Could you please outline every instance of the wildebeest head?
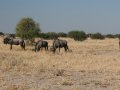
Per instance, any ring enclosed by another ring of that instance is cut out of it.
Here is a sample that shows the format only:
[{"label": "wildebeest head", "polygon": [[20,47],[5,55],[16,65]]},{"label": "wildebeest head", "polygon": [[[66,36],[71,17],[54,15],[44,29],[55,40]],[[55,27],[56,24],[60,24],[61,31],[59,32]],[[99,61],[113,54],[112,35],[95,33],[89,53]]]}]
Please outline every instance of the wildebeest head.
[{"label": "wildebeest head", "polygon": [[40,41],[36,42],[35,47],[35,51],[40,51],[41,48],[45,48],[45,50],[48,50],[48,42],[47,41],[39,40]]},{"label": "wildebeest head", "polygon": [[39,49],[38,45],[40,41],[40,40],[34,43],[35,48],[34,49],[35,52],[39,51]]},{"label": "wildebeest head", "polygon": [[8,43],[10,39],[9,37],[5,37],[3,40],[4,45],[5,44],[9,44]]}]

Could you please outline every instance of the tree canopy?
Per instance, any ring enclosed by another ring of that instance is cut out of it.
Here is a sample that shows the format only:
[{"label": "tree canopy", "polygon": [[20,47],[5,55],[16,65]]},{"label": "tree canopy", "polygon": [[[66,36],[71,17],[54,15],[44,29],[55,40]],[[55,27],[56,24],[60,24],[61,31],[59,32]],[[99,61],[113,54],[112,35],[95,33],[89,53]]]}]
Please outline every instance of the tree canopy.
[{"label": "tree canopy", "polygon": [[31,39],[37,36],[38,36],[41,31],[39,27],[39,24],[35,22],[32,18],[26,17],[28,18],[22,18],[18,23],[16,26],[16,36],[18,36],[25,39]]}]

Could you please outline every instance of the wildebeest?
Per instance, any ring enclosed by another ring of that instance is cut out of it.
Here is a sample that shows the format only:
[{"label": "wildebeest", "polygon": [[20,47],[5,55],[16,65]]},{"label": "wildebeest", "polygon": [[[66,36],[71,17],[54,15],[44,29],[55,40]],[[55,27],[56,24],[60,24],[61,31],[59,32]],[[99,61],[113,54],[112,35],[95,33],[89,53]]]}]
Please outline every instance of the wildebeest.
[{"label": "wildebeest", "polygon": [[67,42],[68,41],[64,40],[57,39],[53,41],[53,50],[52,50],[55,54],[56,49],[59,48],[59,52],[60,52],[60,48],[63,48],[64,46],[65,51],[69,50],[67,43]]},{"label": "wildebeest", "polygon": [[120,48],[120,37],[119,39],[119,50]]},{"label": "wildebeest", "polygon": [[23,39],[14,39],[8,36],[4,38],[3,41],[4,44],[10,44],[10,51],[12,49],[12,45],[20,45],[22,49],[26,50],[25,49],[25,43]]},{"label": "wildebeest", "polygon": [[48,42],[46,41],[40,40],[36,42],[35,47],[35,52],[40,51],[40,48],[41,50],[44,46],[45,50],[48,50]]}]

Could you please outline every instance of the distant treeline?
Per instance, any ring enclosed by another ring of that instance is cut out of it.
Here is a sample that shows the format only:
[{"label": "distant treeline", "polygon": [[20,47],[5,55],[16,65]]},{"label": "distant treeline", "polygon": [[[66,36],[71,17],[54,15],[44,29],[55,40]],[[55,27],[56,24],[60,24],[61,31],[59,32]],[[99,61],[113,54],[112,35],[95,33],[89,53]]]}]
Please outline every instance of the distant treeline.
[{"label": "distant treeline", "polygon": [[10,33],[6,33],[0,32],[0,36],[10,35],[8,36],[15,38],[17,36],[14,34]]},{"label": "distant treeline", "polygon": [[[102,39],[100,40],[107,38],[120,38],[120,34],[110,34],[104,35],[98,32],[99,33],[87,33],[87,35],[84,31],[78,30],[73,30],[67,33],[61,32],[58,33],[54,32],[50,32],[44,33],[41,31],[39,23],[36,22],[36,21],[29,17],[24,17],[26,18],[21,18],[20,20],[16,25],[15,34],[9,34],[9,36],[14,37],[12,38],[19,37],[23,39],[30,40],[30,41],[34,40],[34,38],[38,37],[36,38],[50,39],[57,39],[59,37],[67,37],[72,38],[77,41],[83,41],[87,39],[87,38],[96,39]],[[0,32],[0,35],[7,35],[2,32]]]},{"label": "distant treeline", "polygon": [[[44,33],[41,31],[39,23],[32,19],[33,18],[27,17],[23,17],[25,18],[21,18],[20,20],[16,25],[15,34],[9,34],[11,37],[16,38],[14,37],[19,37],[23,39],[25,39],[31,41],[35,39],[33,38],[37,38],[50,39],[57,39],[59,37],[67,37],[72,38],[77,41],[83,41],[87,39],[87,38],[96,39],[102,39],[100,40],[107,38],[120,38],[120,34],[114,34],[116,35],[112,34],[102,35],[102,34],[98,32],[99,33],[89,33],[87,34],[86,32],[79,30],[73,30],[67,33],[61,32],[58,33],[54,32],[50,32]],[[2,32],[0,32],[0,35],[6,35]]]},{"label": "distant treeline", "polygon": [[[36,35],[36,38],[51,39],[52,40],[53,39],[57,39],[59,37],[67,37],[72,38],[77,41],[82,41],[88,39],[86,38],[97,39],[102,39],[100,40],[107,38],[120,38],[120,34],[109,34],[103,35],[100,33],[90,33],[86,34],[84,31],[74,30],[67,33],[61,32],[58,33],[54,32],[52,32],[42,33],[42,32]],[[10,34],[8,35],[14,38],[16,37],[16,34]],[[1,32],[0,31],[0,35],[7,35],[5,33]]]}]

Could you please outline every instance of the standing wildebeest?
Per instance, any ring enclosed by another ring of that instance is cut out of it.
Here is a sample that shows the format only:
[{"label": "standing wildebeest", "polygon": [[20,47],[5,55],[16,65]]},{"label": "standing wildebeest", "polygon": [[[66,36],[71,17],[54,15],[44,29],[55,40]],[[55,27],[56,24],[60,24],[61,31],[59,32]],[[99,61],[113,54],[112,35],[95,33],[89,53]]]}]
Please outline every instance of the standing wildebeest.
[{"label": "standing wildebeest", "polygon": [[60,52],[60,48],[63,48],[64,46],[65,51],[69,50],[67,43],[67,42],[68,41],[64,40],[56,39],[58,40],[54,40],[53,43],[53,51],[55,54],[56,49],[59,48],[59,52]]},{"label": "standing wildebeest", "polygon": [[120,48],[120,37],[119,39],[119,50]]},{"label": "standing wildebeest", "polygon": [[46,51],[47,49],[48,51],[48,42],[46,41],[40,40],[36,42],[35,48],[35,52],[40,51],[40,49],[44,47]]},{"label": "standing wildebeest", "polygon": [[10,37],[6,37],[3,39],[3,43],[6,44],[10,44],[10,51],[12,49],[12,45],[20,45],[22,49],[26,50],[25,49],[25,43],[23,39],[14,39]]}]

